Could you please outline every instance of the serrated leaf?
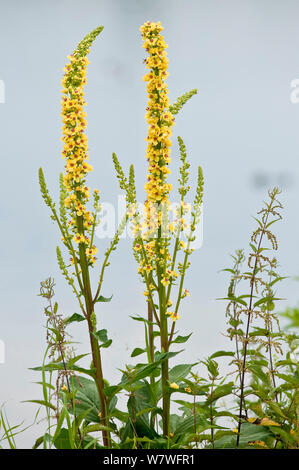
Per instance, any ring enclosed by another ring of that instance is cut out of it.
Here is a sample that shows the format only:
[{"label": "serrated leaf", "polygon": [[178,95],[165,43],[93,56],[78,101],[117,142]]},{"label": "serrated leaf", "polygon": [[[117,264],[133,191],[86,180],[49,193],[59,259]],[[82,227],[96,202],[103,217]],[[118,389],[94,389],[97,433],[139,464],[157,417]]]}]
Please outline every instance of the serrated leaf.
[{"label": "serrated leaf", "polygon": [[217,386],[213,391],[211,395],[207,399],[207,403],[211,403],[223,397],[231,394],[234,387],[234,383],[232,382],[230,382],[230,383],[222,385]]},{"label": "serrated leaf", "polygon": [[[241,429],[239,444],[241,448],[247,447],[248,443],[258,441],[265,441],[269,436],[274,436],[272,432],[268,428],[250,423],[246,422],[242,424]],[[236,433],[228,432],[226,436],[224,436],[219,439],[215,440],[214,445],[215,449],[226,448],[235,448],[237,440],[237,435]]]},{"label": "serrated leaf", "polygon": [[[87,412],[86,417],[87,421],[100,424],[101,422],[99,415],[101,408],[99,400],[99,396],[97,388],[94,381],[83,377],[75,378],[77,377],[71,377],[70,380],[71,385],[71,389],[75,391],[75,409],[76,415]],[[73,413],[72,406],[69,411]]]}]

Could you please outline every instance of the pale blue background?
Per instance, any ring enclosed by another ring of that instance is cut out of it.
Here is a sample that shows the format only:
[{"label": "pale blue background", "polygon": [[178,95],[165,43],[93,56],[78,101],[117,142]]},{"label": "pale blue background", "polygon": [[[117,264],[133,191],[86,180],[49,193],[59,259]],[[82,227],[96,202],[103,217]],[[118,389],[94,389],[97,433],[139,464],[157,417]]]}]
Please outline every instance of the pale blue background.
[{"label": "pale blue background", "polygon": [[[43,166],[52,195],[57,196],[57,179],[64,166],[60,157],[60,81],[66,57],[84,35],[100,24],[106,27],[94,45],[90,57],[87,90],[90,158],[95,170],[90,179],[90,185],[100,187],[104,201],[115,202],[118,190],[110,155],[114,150],[127,169],[132,161],[136,168],[139,196],[142,201],[146,166],[144,155],[146,128],[144,113],[146,102],[142,43],[138,27],[147,20],[163,22],[166,41],[169,45],[170,75],[168,82],[172,101],[185,91],[197,87],[201,92],[188,103],[177,119],[175,134],[184,137],[193,170],[202,163],[206,182],[205,196],[204,241],[202,249],[194,254],[187,284],[192,296],[185,301],[183,317],[179,325],[182,333],[195,332],[180,359],[191,362],[205,357],[214,350],[230,346],[221,333],[225,330],[224,303],[215,300],[225,295],[228,278],[220,270],[230,264],[229,254],[237,248],[248,246],[249,236],[255,225],[252,217],[260,207],[268,186],[283,185],[284,221],[275,227],[280,243],[281,273],[293,276],[298,273],[298,201],[299,105],[290,104],[290,81],[299,77],[299,5],[297,1],[251,0],[103,0],[5,1],[0,1],[0,77],[6,84],[6,104],[0,104],[1,134],[1,297],[0,338],[6,343],[6,364],[0,364],[0,403],[6,402],[8,416],[14,424],[24,418],[27,425],[32,421],[36,406],[21,404],[21,400],[41,397],[41,390],[31,383],[41,379],[27,368],[40,364],[45,346],[43,300],[38,296],[39,282],[49,276],[55,276],[57,300],[66,315],[77,311],[70,291],[57,268],[55,254],[58,232],[49,219],[47,209],[41,201],[37,180],[38,167]],[[116,369],[128,362],[131,350],[144,341],[141,324],[131,321],[129,314],[144,314],[143,288],[138,279],[129,241],[122,241],[105,278],[103,295],[114,294],[113,301],[99,308],[99,321],[114,339],[113,346],[103,354],[107,379],[118,380],[119,373]],[[280,296],[288,299],[280,305],[295,304],[298,299],[298,284],[291,278],[280,287]],[[41,431],[34,429],[19,437],[19,446],[30,447]],[[86,351],[86,334],[84,326],[73,327],[74,339],[83,343],[79,350]],[[178,154],[175,141],[173,148],[174,171]]]}]

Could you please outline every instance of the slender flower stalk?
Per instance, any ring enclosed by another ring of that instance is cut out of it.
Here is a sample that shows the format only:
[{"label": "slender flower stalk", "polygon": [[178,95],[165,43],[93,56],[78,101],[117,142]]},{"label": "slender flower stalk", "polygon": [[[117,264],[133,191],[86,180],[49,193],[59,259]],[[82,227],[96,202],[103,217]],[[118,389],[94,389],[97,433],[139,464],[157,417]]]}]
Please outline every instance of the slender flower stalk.
[{"label": "slender flower stalk", "polygon": [[[107,404],[104,392],[104,382],[101,355],[96,335],[96,319],[94,311],[94,302],[91,287],[89,269],[96,261],[97,248],[93,243],[94,230],[97,222],[96,213],[92,215],[86,208],[90,195],[90,189],[86,184],[86,176],[93,168],[88,162],[88,145],[85,130],[87,125],[84,107],[86,103],[84,99],[84,87],[86,83],[86,68],[89,62],[86,56],[89,52],[89,47],[103,28],[99,27],[83,40],[72,55],[67,57],[71,62],[64,68],[65,74],[62,80],[62,105],[63,133],[62,139],[64,146],[62,154],[66,161],[64,179],[64,184],[68,194],[64,201],[65,205],[71,216],[68,223],[70,231],[73,235],[73,241],[79,246],[75,250],[75,257],[70,260],[79,264],[81,269],[81,274],[78,273],[83,290],[85,303],[85,310],[88,326],[93,362],[95,369],[95,379],[101,405],[101,419],[104,426],[108,426],[107,415]],[[109,446],[109,436],[106,429],[103,433],[103,442],[105,446]],[[94,192],[94,204],[96,208],[99,198],[97,188]]]},{"label": "slender flower stalk", "polygon": [[[143,41],[143,46],[149,55],[144,61],[148,70],[143,79],[147,84],[148,102],[145,116],[148,126],[146,158],[148,163],[147,180],[145,186],[146,198],[143,216],[138,212],[134,182],[131,170],[128,182],[115,155],[113,159],[121,189],[126,189],[128,213],[134,234],[134,256],[138,263],[138,271],[146,287],[144,294],[147,300],[149,345],[149,358],[153,361],[155,348],[154,341],[157,326],[160,339],[161,352],[168,353],[174,334],[175,323],[181,317],[178,313],[181,299],[189,295],[189,291],[183,288],[185,273],[189,266],[188,256],[193,252],[192,244],[195,228],[199,221],[202,199],[203,181],[201,167],[199,171],[198,185],[190,225],[184,217],[191,211],[191,205],[186,203],[184,199],[190,188],[188,184],[189,164],[186,160],[186,152],[182,139],[179,139],[182,166],[180,170],[180,205],[176,211],[176,218],[174,222],[170,222],[170,194],[173,186],[167,182],[167,177],[170,173],[169,165],[171,161],[170,152],[172,144],[171,140],[174,117],[182,107],[197,91],[193,90],[179,98],[176,104],[170,105],[166,80],[168,76],[167,46],[161,33],[163,29],[160,22],[146,22],[140,29]],[[171,389],[169,382],[169,372],[168,355],[161,365],[162,374],[163,424],[163,435],[169,438],[170,399]],[[170,298],[172,287],[180,276],[180,281],[176,300],[172,303]],[[180,238],[184,230],[190,231],[185,244]],[[183,263],[178,262],[178,253],[182,249],[184,253]],[[172,237],[174,240],[174,252],[170,254]],[[174,311],[169,311],[172,305],[176,306]],[[169,321],[173,322],[169,334]]]},{"label": "slender flower stalk", "polygon": [[[96,293],[92,293],[90,274],[90,269],[95,267],[97,248],[94,243],[95,228],[100,222],[98,215],[101,209],[99,190],[94,188],[93,195],[93,211],[88,210],[87,205],[90,198],[90,189],[87,185],[86,178],[88,174],[94,168],[89,164],[88,141],[85,132],[87,126],[84,93],[87,66],[89,62],[87,58],[90,46],[103,29],[101,25],[85,37],[80,43],[72,55],[68,56],[69,62],[64,69],[64,75],[62,81],[62,110],[61,114],[63,123],[62,136],[63,145],[62,156],[66,161],[64,174],[60,176],[60,204],[58,213],[48,191],[42,169],[38,170],[41,192],[46,204],[50,207],[53,219],[57,223],[62,235],[62,241],[70,256],[70,264],[66,265],[59,247],[57,247],[57,257],[62,273],[71,287],[79,303],[82,313],[87,320],[94,372],[94,378],[98,393],[101,407],[101,418],[103,441],[104,447],[110,447],[111,442],[108,430],[109,421],[107,399],[104,392],[105,385],[104,380],[100,346],[96,335],[97,329],[97,320],[95,312],[95,303],[101,300],[100,295],[105,270],[108,265],[109,256],[116,247],[121,233],[124,228],[127,218],[121,223],[105,254],[104,260],[100,270],[100,275]],[[73,273],[68,271],[73,268]]]},{"label": "slender flower stalk", "polygon": [[[146,248],[148,261],[144,260],[140,267],[148,271],[155,270],[157,275],[157,281],[159,297],[161,352],[168,352],[168,330],[165,301],[166,297],[166,285],[165,280],[167,276],[166,272],[167,260],[169,256],[167,243],[162,237],[162,230],[164,207],[169,205],[169,191],[173,188],[165,181],[170,171],[168,167],[170,160],[171,135],[174,118],[169,110],[169,102],[167,85],[165,81],[168,75],[168,62],[166,49],[167,47],[161,34],[163,28],[160,23],[154,23],[146,22],[140,29],[144,43],[143,46],[150,56],[144,61],[150,72],[143,77],[147,83],[148,101],[146,117],[148,125],[148,135],[146,139],[148,143],[147,151],[148,171],[147,182],[145,186],[147,198],[145,205],[148,242]],[[163,418],[164,435],[169,436],[169,419],[170,395],[167,384],[168,378],[168,360],[162,363]],[[158,235],[156,240],[150,238],[158,231]]]}]

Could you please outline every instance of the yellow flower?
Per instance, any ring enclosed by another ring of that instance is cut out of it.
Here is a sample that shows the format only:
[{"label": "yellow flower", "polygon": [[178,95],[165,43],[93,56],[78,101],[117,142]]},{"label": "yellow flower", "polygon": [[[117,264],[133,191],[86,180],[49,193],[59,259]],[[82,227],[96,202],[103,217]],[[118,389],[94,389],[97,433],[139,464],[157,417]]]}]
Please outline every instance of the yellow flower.
[{"label": "yellow flower", "polygon": [[153,269],[151,265],[147,264],[146,266],[145,264],[145,271],[148,273],[150,273],[152,270]]},{"label": "yellow flower", "polygon": [[254,446],[258,446],[263,448],[267,448],[268,450],[268,447],[264,441],[258,440],[257,441],[253,441],[248,443],[249,445]]},{"label": "yellow flower", "polygon": [[178,313],[174,312],[171,316],[172,321],[174,322],[181,318],[180,314],[179,316]]},{"label": "yellow flower", "polygon": [[190,387],[185,387],[184,390],[188,393],[192,393],[192,391]]},{"label": "yellow flower", "polygon": [[184,289],[181,297],[184,298],[187,296],[190,296],[190,294],[189,290],[185,289]]},{"label": "yellow flower", "polygon": [[167,286],[169,284],[170,280],[168,277],[164,277],[163,279],[162,277],[161,283],[165,286]]},{"label": "yellow flower", "polygon": [[73,240],[77,243],[83,243],[85,242],[84,237],[82,234],[78,233],[73,237]]},{"label": "yellow flower", "polygon": [[94,256],[98,251],[97,247],[93,245],[91,248],[86,248],[86,254],[90,257]]},{"label": "yellow flower", "polygon": [[177,314],[179,313],[168,311],[167,314],[172,320],[173,321],[175,322],[176,321],[180,318],[182,318]]},{"label": "yellow flower", "polygon": [[170,388],[175,389],[179,389],[180,388],[178,384],[174,382],[173,381],[170,385]]},{"label": "yellow flower", "polygon": [[[167,176],[170,172],[169,168],[172,127],[174,123],[174,118],[169,109],[168,89],[165,81],[167,77],[168,60],[166,51],[167,46],[161,33],[163,29],[160,22],[147,22],[139,28],[142,34],[143,46],[146,50],[149,56],[145,59],[146,68],[150,70],[142,79],[147,82],[148,102],[146,110],[146,118],[148,125],[148,133],[146,138],[147,144],[146,156],[148,163],[148,170],[147,181],[145,185],[146,194],[147,198],[145,204],[147,239],[151,238],[161,226],[162,222],[160,202],[168,207],[169,201],[168,197],[172,187],[166,180]],[[161,258],[169,259],[169,254],[167,249],[160,247],[150,255],[156,257],[158,262]],[[162,284],[167,285],[169,281],[163,279]]]},{"label": "yellow flower", "polygon": [[[68,56],[69,63],[64,67],[64,75],[62,79],[62,98],[61,103],[62,111],[61,113],[63,125],[62,130],[62,137],[63,145],[62,156],[66,161],[63,181],[68,194],[65,200],[65,207],[70,210],[72,219],[70,224],[76,233],[73,239],[76,243],[89,243],[85,233],[91,233],[92,225],[85,206],[89,199],[90,195],[90,191],[86,184],[85,180],[86,176],[92,169],[91,165],[87,162],[89,158],[88,151],[88,141],[85,131],[87,126],[86,113],[84,110],[86,103],[84,99],[84,87],[86,83],[86,70],[89,62],[86,56],[89,52],[89,47],[97,36],[101,31],[103,27],[99,27],[87,36],[82,41],[72,55]],[[86,253],[92,262],[95,262],[94,254],[96,248],[92,247],[90,252]],[[94,195],[98,195],[98,190],[94,190]]]},{"label": "yellow flower", "polygon": [[172,233],[174,233],[175,229],[173,222],[172,224],[171,222],[168,226],[168,230]]}]

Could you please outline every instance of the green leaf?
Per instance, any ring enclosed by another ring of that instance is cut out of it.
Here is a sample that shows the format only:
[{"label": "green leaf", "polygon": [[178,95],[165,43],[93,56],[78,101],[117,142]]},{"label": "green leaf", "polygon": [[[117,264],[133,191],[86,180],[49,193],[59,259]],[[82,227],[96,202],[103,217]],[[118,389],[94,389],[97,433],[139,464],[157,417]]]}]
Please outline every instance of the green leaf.
[{"label": "green leaf", "polygon": [[260,299],[254,303],[254,307],[256,307],[265,303],[270,303],[277,300],[283,300],[280,298],[276,298],[272,296],[267,296],[265,297],[264,297]]},{"label": "green leaf", "polygon": [[50,408],[55,411],[56,411],[56,406],[55,406],[51,403],[45,400],[41,400],[35,399],[37,400],[31,399],[33,400],[26,400],[21,402],[26,403],[34,403],[45,406],[45,407]]},{"label": "green leaf", "polygon": [[74,357],[69,360],[68,365],[71,366],[75,364],[77,362],[84,357],[88,356],[89,355],[91,354],[89,353],[84,353],[86,354],[81,354]]},{"label": "green leaf", "polygon": [[291,375],[277,373],[276,375],[280,378],[286,382],[287,382],[293,385],[298,386],[299,384],[299,377],[297,377],[294,375],[291,376]]},{"label": "green leaf", "polygon": [[207,403],[211,403],[223,397],[231,394],[234,387],[234,383],[232,382],[229,383],[224,385],[220,385],[213,390],[213,392],[209,398],[208,396]]},{"label": "green leaf", "polygon": [[56,390],[56,388],[51,384],[45,382],[39,381],[38,382],[34,382],[35,384],[42,385],[45,387],[47,387],[52,390]]},{"label": "green leaf", "polygon": [[150,426],[149,413],[144,410],[153,409],[143,398],[136,394],[136,395],[130,397],[127,404],[129,415],[131,419],[134,424],[134,429],[137,434],[137,436],[141,438],[146,437],[150,439],[154,438],[159,437],[153,426]]},{"label": "green leaf", "polygon": [[103,343],[107,341],[108,341],[107,331],[106,329],[102,329],[102,330],[97,331],[94,335],[99,341]]},{"label": "green leaf", "polygon": [[[198,363],[194,363],[192,364],[182,364],[174,366],[169,372],[169,381],[170,383],[175,382],[181,379],[184,379],[190,372],[193,366],[197,364]],[[162,381],[161,379],[156,383],[157,391],[157,399],[160,399],[162,396]]]},{"label": "green leaf", "polygon": [[268,375],[264,372],[261,366],[255,361],[251,361],[248,365],[249,370],[252,372],[253,376],[254,379],[259,378],[262,382],[262,383],[268,387],[269,387],[270,383],[270,379]]},{"label": "green leaf", "polygon": [[66,325],[75,322],[81,322],[86,320],[87,319],[83,316],[77,313],[74,313],[71,317],[67,318],[64,322]]},{"label": "green leaf", "polygon": [[189,339],[192,334],[191,332],[189,335],[185,336],[180,336],[180,335],[175,338],[175,339],[170,342],[173,343],[184,343]]},{"label": "green leaf", "polygon": [[106,329],[103,329],[96,332],[97,333],[92,333],[95,338],[101,343],[100,346],[102,348],[107,348],[111,345],[112,341],[113,340],[109,339],[108,340],[107,331]]},{"label": "green leaf", "polygon": [[185,378],[190,372],[193,366],[194,366],[198,363],[195,363],[191,364],[182,364],[174,366],[169,372],[169,382],[174,382],[177,380]]},{"label": "green leaf", "polygon": [[110,302],[112,299],[113,295],[112,295],[109,297],[108,298],[101,295],[100,295],[98,299],[97,298],[96,302]]},{"label": "green leaf", "polygon": [[236,297],[232,295],[229,295],[228,297],[217,299],[220,300],[228,300],[232,302],[238,303],[246,307],[247,307],[247,303],[241,298],[245,296]]},{"label": "green leaf", "polygon": [[151,375],[157,368],[159,368],[162,362],[171,357],[173,357],[182,351],[177,351],[179,352],[156,353],[155,358],[155,362],[148,364],[136,364],[135,369],[134,375],[129,376],[123,375],[121,382],[119,386],[123,387],[129,384],[131,384],[141,380],[146,377]]},{"label": "green leaf", "polygon": [[79,367],[75,365],[69,365],[69,363],[66,363],[64,368],[64,364],[60,362],[60,363],[53,362],[46,365],[31,368],[28,370],[51,372],[57,370],[65,370],[66,366],[66,370],[70,370],[80,372],[90,376],[93,377],[94,372],[91,370],[86,369]]},{"label": "green leaf", "polygon": [[131,316],[129,317],[136,321],[144,322],[149,325],[153,325],[157,324],[155,322],[151,322],[147,319],[143,317],[139,316]]},{"label": "green leaf", "polygon": [[39,436],[41,437],[37,438],[32,448],[33,449],[37,449],[44,441],[44,436]]},{"label": "green leaf", "polygon": [[235,353],[231,351],[226,351],[220,350],[218,351],[217,351],[210,356],[208,357],[211,359],[218,357],[226,356],[230,356],[234,357],[235,355]]},{"label": "green leaf", "polygon": [[158,367],[160,366],[160,362],[156,363],[155,361],[154,363],[148,364],[144,366],[138,368],[134,374],[134,375],[129,378],[125,375],[123,375],[121,382],[119,385],[123,387],[129,384],[132,384],[143,379],[144,378],[151,375],[154,370]]},{"label": "green leaf", "polygon": [[[75,378],[77,377],[71,377],[71,388],[75,393],[75,409],[76,415],[83,413],[88,410],[86,417],[87,421],[101,424],[100,418],[98,415],[101,410],[98,391],[94,381],[83,377]],[[73,408],[71,407],[69,412],[74,412]],[[72,404],[72,402],[69,403]]]},{"label": "green leaf", "polygon": [[54,443],[56,439],[59,435],[63,424],[66,417],[67,411],[66,412],[66,407],[64,406],[61,411],[58,422],[57,421],[55,432],[53,438]]},{"label": "green leaf", "polygon": [[111,414],[111,417],[114,417],[119,420],[125,423],[128,421],[128,413],[127,413],[115,408]]},{"label": "green leaf", "polygon": [[146,350],[144,349],[139,348],[135,348],[132,353],[131,356],[131,357],[135,357],[146,352]]},{"label": "green leaf", "polygon": [[175,429],[174,434],[175,437],[186,434],[192,432],[194,432],[195,428],[195,421],[196,423],[197,432],[198,432],[200,431],[199,427],[200,425],[204,427],[205,430],[206,428],[206,424],[200,416],[199,414],[196,414],[196,418],[195,420],[193,415],[192,415],[186,418],[182,419],[179,420]]},{"label": "green leaf", "polygon": [[[250,423],[246,422],[242,424],[241,429],[239,444],[240,447],[249,447],[246,445],[250,442],[261,441],[265,441],[268,437],[274,436],[272,432],[264,426],[257,425]],[[225,448],[235,448],[237,440],[237,434],[235,433],[228,432],[228,435],[215,440],[214,445],[216,449]]]},{"label": "green leaf", "polygon": [[84,428],[84,435],[86,434],[95,432],[105,430],[110,432],[113,431],[112,429],[106,426],[105,426],[98,424],[91,424],[93,425],[89,425]]},{"label": "green leaf", "polygon": [[72,446],[70,442],[69,436],[69,432],[66,428],[62,428],[60,431],[59,435],[57,437],[54,441],[54,445],[56,448],[57,449],[72,449]]},{"label": "green leaf", "polygon": [[270,334],[269,330],[262,328],[254,327],[254,331],[250,332],[249,335],[251,337],[259,336],[263,336],[268,337]]}]

